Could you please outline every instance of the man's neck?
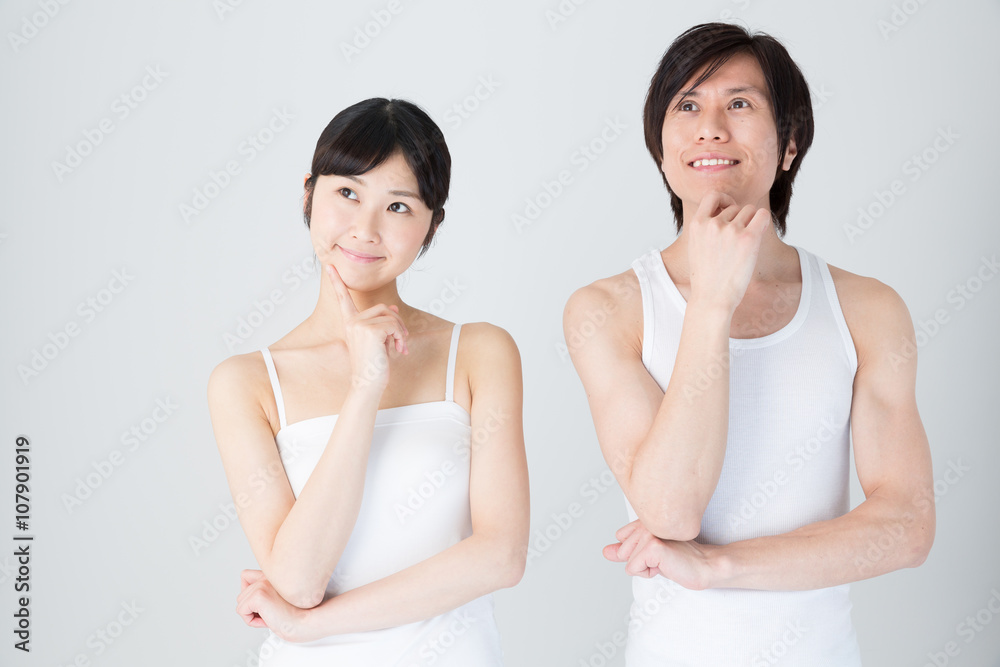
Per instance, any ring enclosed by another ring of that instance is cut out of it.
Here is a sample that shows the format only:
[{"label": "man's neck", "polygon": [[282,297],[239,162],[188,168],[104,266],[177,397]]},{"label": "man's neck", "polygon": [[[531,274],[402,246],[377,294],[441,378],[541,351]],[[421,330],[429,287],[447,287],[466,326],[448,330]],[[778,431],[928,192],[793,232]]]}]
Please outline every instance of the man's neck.
[{"label": "man's neck", "polygon": [[[798,257],[794,248],[779,238],[772,223],[767,229],[762,239],[751,284],[770,284],[789,281],[789,276],[797,275]],[[687,256],[687,229],[685,225],[676,240],[661,253],[670,266],[672,276],[676,282],[688,283],[690,278],[690,269]]]}]

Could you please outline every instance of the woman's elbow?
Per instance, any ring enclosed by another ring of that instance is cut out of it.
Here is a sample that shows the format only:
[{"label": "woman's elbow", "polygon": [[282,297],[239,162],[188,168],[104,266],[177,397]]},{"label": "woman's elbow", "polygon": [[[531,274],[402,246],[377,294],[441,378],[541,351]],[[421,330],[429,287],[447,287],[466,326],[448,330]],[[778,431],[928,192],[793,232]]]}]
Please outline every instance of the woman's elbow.
[{"label": "woman's elbow", "polygon": [[494,585],[495,589],[515,587],[522,579],[526,569],[527,551],[527,543],[515,545],[504,544],[500,545],[493,552],[499,556],[493,565],[494,577]]},{"label": "woman's elbow", "polygon": [[317,592],[315,591],[305,591],[290,598],[284,598],[292,605],[301,609],[311,609],[319,605],[324,601],[325,595],[325,590]]},{"label": "woman's elbow", "polygon": [[277,581],[269,578],[273,588],[286,602],[301,609],[311,609],[324,602],[326,590],[325,586],[321,587],[303,582],[286,582],[279,577]]}]

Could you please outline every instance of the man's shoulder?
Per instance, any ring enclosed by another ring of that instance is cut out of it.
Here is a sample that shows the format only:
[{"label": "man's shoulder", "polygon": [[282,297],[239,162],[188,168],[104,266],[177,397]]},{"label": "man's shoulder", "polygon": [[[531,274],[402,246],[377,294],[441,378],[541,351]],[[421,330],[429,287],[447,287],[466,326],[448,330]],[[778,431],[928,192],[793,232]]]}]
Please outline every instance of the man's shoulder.
[{"label": "man's shoulder", "polygon": [[564,333],[568,340],[601,338],[616,347],[621,344],[640,349],[643,317],[641,291],[635,272],[630,268],[620,273],[596,280],[575,290],[567,300],[563,313]]},{"label": "man's shoulder", "polygon": [[596,280],[575,290],[567,301],[564,313],[564,319],[580,315],[582,311],[598,309],[608,314],[633,308],[637,305],[641,308],[641,291],[636,273],[630,268],[620,273]]},{"label": "man's shoulder", "polygon": [[912,335],[912,320],[902,297],[890,286],[875,278],[854,273],[828,264],[842,312],[858,351],[883,346],[888,339],[898,343],[898,337]]}]

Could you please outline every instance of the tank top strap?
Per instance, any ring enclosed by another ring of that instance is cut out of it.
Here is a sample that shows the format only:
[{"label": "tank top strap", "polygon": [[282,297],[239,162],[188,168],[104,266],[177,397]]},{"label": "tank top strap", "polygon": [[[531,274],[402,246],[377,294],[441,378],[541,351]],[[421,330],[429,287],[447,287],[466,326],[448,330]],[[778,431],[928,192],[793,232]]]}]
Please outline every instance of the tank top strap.
[{"label": "tank top strap", "polygon": [[642,304],[643,322],[642,362],[648,370],[651,364],[651,357],[654,338],[654,323],[653,294],[651,284],[651,272],[648,265],[654,251],[650,250],[645,254],[633,260],[631,265],[639,284]]},{"label": "tank top strap", "polygon": [[277,407],[279,418],[279,424],[280,428],[284,428],[286,423],[283,399],[274,364],[269,348],[265,347],[261,350],[266,365]]},{"label": "tank top strap", "polygon": [[457,322],[453,327],[449,353],[446,380],[446,388],[445,401],[453,401],[453,392],[458,343],[460,334],[461,324]]},{"label": "tank top strap", "polygon": [[822,293],[828,302],[837,329],[843,342],[848,361],[852,369],[856,371],[858,364],[857,354],[854,342],[846,322],[835,285],[827,263],[822,257],[807,251],[814,265],[817,278],[814,282],[817,294]]}]

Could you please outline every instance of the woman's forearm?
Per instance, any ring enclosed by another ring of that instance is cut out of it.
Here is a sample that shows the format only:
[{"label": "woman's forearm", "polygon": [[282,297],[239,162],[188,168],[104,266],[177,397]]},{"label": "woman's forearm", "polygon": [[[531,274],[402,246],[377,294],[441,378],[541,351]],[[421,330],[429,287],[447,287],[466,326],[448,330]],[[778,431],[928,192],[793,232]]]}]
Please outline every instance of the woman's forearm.
[{"label": "woman's forearm", "polygon": [[526,552],[516,548],[511,541],[473,535],[429,558],[391,575],[331,598],[302,614],[302,624],[294,631],[295,641],[310,641],[329,635],[376,630],[419,621],[447,612],[497,589],[515,585],[523,574]]},{"label": "woman's forearm", "polygon": [[267,563],[261,563],[261,568],[273,586],[288,602],[303,608],[313,607],[322,601],[326,586],[341,556],[356,523],[362,499],[375,418],[380,397],[373,392],[352,392],[348,393],[329,440],[310,476],[276,534]]}]

